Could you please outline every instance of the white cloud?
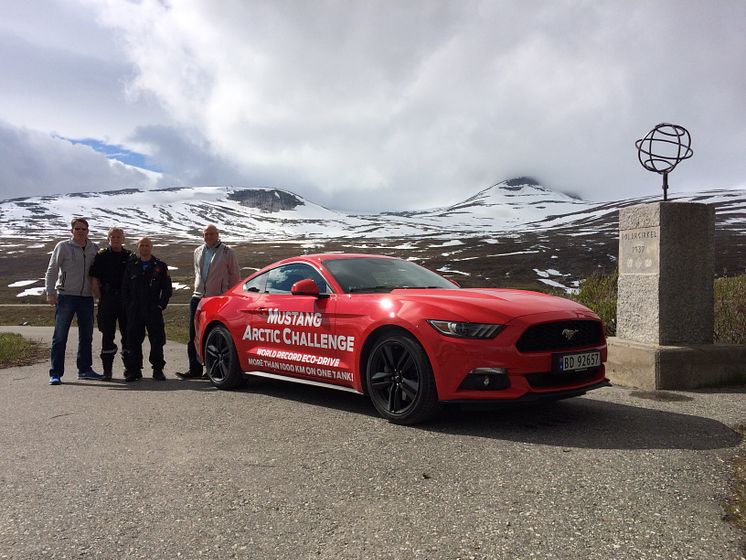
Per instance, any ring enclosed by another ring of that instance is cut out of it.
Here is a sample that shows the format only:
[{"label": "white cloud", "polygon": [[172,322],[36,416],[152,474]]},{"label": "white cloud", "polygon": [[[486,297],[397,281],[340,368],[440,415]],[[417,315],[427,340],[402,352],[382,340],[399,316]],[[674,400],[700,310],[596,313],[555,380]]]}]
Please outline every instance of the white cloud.
[{"label": "white cloud", "polygon": [[109,190],[119,188],[150,188],[158,184],[161,175],[141,170],[108,159],[88,146],[77,144],[36,131],[18,128],[0,122],[0,199],[57,193]]},{"label": "white cloud", "polygon": [[171,124],[171,120],[161,107],[157,97],[131,88],[130,83],[136,76],[136,71],[127,60],[122,41],[117,34],[97,21],[89,3],[72,0],[37,0],[33,2],[11,2],[3,4],[3,16],[0,20],[0,75],[4,77],[0,97],[0,120],[17,127],[32,129],[71,138],[95,138],[111,144],[121,144],[136,149],[144,148],[128,140],[135,126],[147,124]]},{"label": "white cloud", "polygon": [[[574,1],[357,1],[141,0],[82,0],[49,4],[66,26],[50,24],[31,8],[13,8],[36,20],[33,26],[22,26],[23,16],[11,13],[13,25],[0,23],[0,49],[35,57],[27,73],[0,56],[0,73],[20,76],[11,92],[0,92],[0,119],[70,137],[95,137],[149,153],[166,172],[184,182],[283,186],[328,206],[369,209],[432,206],[457,200],[499,180],[519,175],[533,175],[548,185],[599,200],[659,192],[660,178],[640,168],[633,143],[661,120],[683,124],[693,133],[695,155],[671,175],[672,192],[743,184],[746,177],[746,74],[740,70],[746,57],[746,3],[733,1],[663,0],[654,2]],[[56,63],[57,95],[51,95],[45,56]],[[23,92],[31,90],[35,103],[23,104]]]}]

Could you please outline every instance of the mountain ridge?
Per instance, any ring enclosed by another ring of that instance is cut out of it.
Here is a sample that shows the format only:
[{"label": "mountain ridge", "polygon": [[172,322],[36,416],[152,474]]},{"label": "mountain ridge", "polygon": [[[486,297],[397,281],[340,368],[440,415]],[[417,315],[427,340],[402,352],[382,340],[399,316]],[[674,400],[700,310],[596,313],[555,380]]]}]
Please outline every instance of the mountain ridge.
[{"label": "mountain ridge", "polygon": [[[25,283],[38,281],[56,241],[68,238],[71,216],[88,217],[93,241],[102,242],[110,226],[123,227],[132,245],[139,236],[151,235],[180,285],[191,286],[192,251],[201,241],[203,225],[214,222],[221,230],[221,238],[235,248],[246,271],[304,252],[359,252],[390,255],[412,260],[453,279],[466,287],[512,287],[574,291],[591,274],[612,272],[618,260],[618,209],[635,204],[660,201],[660,196],[629,198],[617,201],[593,202],[555,191],[525,177],[496,183],[452,205],[429,209],[371,214],[353,214],[325,208],[287,190],[267,187],[183,187],[147,191],[124,189],[103,192],[20,198],[0,202],[0,280],[0,298],[11,301],[33,295]],[[746,267],[746,189],[722,189],[692,193],[676,193],[671,199],[711,203],[716,206],[715,264],[718,275],[742,274]]]},{"label": "mountain ridge", "polygon": [[[480,190],[461,201],[447,206],[417,210],[393,211],[370,214],[338,211],[316,204],[289,190],[269,187],[206,186],[174,187],[149,190],[129,189],[14,198],[0,201],[0,233],[5,237],[39,239],[68,236],[71,216],[85,216],[91,223],[92,232],[101,235],[109,226],[118,225],[128,231],[177,240],[183,239],[192,241],[206,223],[216,223],[226,241],[293,239],[380,238],[429,237],[450,239],[456,237],[478,237],[492,234],[555,229],[574,230],[577,234],[606,232],[614,233],[618,208],[635,204],[660,200],[659,196],[640,197],[606,202],[587,201],[576,196],[552,190],[529,177],[519,177],[505,180]],[[715,205],[718,226],[746,234],[746,189],[720,189],[693,193],[678,193],[674,199],[707,202]]]}]

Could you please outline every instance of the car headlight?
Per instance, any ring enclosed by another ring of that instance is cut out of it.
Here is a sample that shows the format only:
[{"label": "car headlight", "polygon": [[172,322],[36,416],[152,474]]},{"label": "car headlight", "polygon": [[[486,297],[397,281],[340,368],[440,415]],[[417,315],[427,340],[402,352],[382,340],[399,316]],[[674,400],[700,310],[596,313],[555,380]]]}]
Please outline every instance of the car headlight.
[{"label": "car headlight", "polygon": [[462,338],[490,339],[495,337],[504,327],[504,325],[498,324],[478,323],[436,320],[426,320],[430,325],[443,335],[448,336]]}]

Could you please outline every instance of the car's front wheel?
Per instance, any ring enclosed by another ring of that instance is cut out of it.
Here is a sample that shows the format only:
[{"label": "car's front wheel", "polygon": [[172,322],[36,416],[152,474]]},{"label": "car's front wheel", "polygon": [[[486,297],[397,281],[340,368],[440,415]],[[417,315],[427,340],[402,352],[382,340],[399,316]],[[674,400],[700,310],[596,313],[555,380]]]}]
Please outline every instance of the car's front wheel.
[{"label": "car's front wheel", "polygon": [[366,366],[366,389],[375,407],[380,414],[391,422],[401,424],[413,424],[425,421],[433,417],[440,408],[437,397],[437,391],[430,363],[423,349],[417,341],[409,335],[399,333],[386,335],[377,341],[371,349]]},{"label": "car's front wheel", "polygon": [[210,330],[205,343],[205,368],[208,376],[215,387],[222,389],[235,389],[243,383],[244,376],[239,366],[238,359],[234,343],[229,331],[223,326],[219,325]]}]

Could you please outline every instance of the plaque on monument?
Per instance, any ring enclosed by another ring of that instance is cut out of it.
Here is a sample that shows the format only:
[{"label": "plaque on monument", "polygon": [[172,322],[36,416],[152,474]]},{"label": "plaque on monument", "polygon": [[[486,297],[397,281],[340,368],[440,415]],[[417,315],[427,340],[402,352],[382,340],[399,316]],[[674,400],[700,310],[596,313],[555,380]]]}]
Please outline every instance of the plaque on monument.
[{"label": "plaque on monument", "polygon": [[659,241],[658,228],[640,228],[631,230],[620,232],[619,255],[619,270],[621,274],[657,274],[659,267]]}]

